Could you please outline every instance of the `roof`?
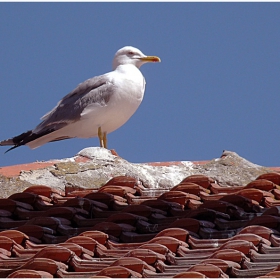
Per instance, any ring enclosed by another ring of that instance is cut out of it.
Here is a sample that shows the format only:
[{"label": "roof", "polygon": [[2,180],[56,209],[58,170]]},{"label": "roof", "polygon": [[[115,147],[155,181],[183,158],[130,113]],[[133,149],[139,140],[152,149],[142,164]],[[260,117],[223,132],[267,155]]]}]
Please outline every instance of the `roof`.
[{"label": "roof", "polygon": [[0,277],[79,277],[113,277],[122,278],[133,277],[222,278],[226,277],[251,278],[262,276],[280,277],[280,173],[278,168],[261,167],[240,157],[236,153],[224,151],[220,158],[201,162],[190,162],[182,161],[162,163],[133,164],[122,159],[114,152],[96,148],[83,151],[71,159],[56,160],[2,168],[0,170],[3,192],[0,201]]}]

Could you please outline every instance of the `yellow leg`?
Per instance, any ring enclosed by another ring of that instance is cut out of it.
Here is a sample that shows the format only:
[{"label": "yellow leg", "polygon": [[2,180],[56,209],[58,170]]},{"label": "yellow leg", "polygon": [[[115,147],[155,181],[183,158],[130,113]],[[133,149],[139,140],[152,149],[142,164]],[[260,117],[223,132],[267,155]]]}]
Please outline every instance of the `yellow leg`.
[{"label": "yellow leg", "polygon": [[100,143],[100,147],[106,148],[107,150],[107,134],[106,132],[102,132],[102,128],[100,126],[98,129],[98,136]]},{"label": "yellow leg", "polygon": [[100,147],[104,147],[103,138],[102,130],[101,127],[98,127],[98,136],[100,143]]},{"label": "yellow leg", "polygon": [[103,140],[104,148],[108,149],[107,148],[107,134],[105,131],[103,134]]}]

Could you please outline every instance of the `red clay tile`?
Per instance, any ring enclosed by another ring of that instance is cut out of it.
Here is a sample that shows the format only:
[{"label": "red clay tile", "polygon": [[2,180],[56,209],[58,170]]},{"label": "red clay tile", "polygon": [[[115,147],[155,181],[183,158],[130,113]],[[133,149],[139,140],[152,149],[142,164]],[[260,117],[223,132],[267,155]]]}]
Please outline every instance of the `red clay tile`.
[{"label": "red clay tile", "polygon": [[257,180],[261,179],[265,179],[274,183],[275,184],[279,186],[280,184],[280,174],[275,172],[269,172],[271,173],[266,173],[261,175],[257,177]]},{"label": "red clay tile", "polygon": [[245,189],[248,189],[253,188],[266,191],[270,191],[276,187],[274,183],[265,179],[258,179],[248,183],[245,187]]},{"label": "red clay tile", "polygon": [[83,249],[85,248],[75,243],[66,242],[64,243],[60,243],[59,246],[66,248],[74,253],[75,253],[75,255],[79,257],[85,252],[87,253],[87,251]]},{"label": "red clay tile", "polygon": [[10,274],[7,278],[53,278],[53,274],[52,276],[50,273],[43,271],[39,271],[28,269],[20,269]]},{"label": "red clay tile", "polygon": [[[262,254],[267,254],[280,253],[280,248],[279,246],[275,247],[272,247],[265,244],[260,244],[258,252]],[[273,242],[272,241],[272,246],[274,246]]]},{"label": "red clay tile", "polygon": [[14,241],[8,237],[6,236],[1,236],[0,234],[0,248],[4,249],[8,251],[11,251],[12,247],[14,243]]},{"label": "red clay tile", "polygon": [[22,244],[28,239],[28,236],[21,232],[16,230],[7,230],[0,232],[0,236],[5,236],[11,239],[17,243],[21,245]]},{"label": "red clay tile", "polygon": [[164,256],[168,257],[169,254],[173,254],[172,253],[165,245],[154,243],[145,243],[147,244],[143,244],[138,247],[140,249],[145,249],[152,250],[152,251],[161,255],[165,255]]},{"label": "red clay tile", "polygon": [[24,192],[31,193],[48,197],[49,198],[51,198],[52,193],[56,193],[61,195],[65,195],[65,193],[56,189],[47,186],[41,185],[34,185],[24,190]]},{"label": "red clay tile", "polygon": [[273,230],[270,229],[263,226],[257,225],[252,225],[244,228],[238,233],[240,234],[247,233],[251,233],[256,234],[265,239],[270,240],[270,237],[272,233],[275,233],[280,234],[277,231]]},{"label": "red clay tile", "polygon": [[241,269],[241,265],[237,263],[232,261],[218,259],[210,258],[209,259],[203,260],[199,263],[202,264],[211,264],[216,266],[220,268],[224,273],[228,273],[228,270],[232,267],[234,267],[238,269]]},{"label": "red clay tile", "polygon": [[[176,253],[177,250],[180,245],[184,243],[180,241],[175,238],[171,237],[163,236],[158,236],[160,237],[156,237],[149,241],[147,242],[150,243],[154,243],[163,245],[167,247],[171,252]],[[189,245],[184,244],[187,246]]]},{"label": "red clay tile", "polygon": [[263,192],[261,190],[257,189],[249,188],[245,188],[245,189],[238,191],[236,194],[244,197],[249,199],[257,201],[260,204],[263,199]]},{"label": "red clay tile", "polygon": [[199,272],[205,275],[206,277],[211,278],[219,278],[224,275],[221,269],[214,265],[210,264],[197,264],[188,269],[187,271],[190,272],[190,271]]},{"label": "red clay tile", "polygon": [[100,244],[97,244],[94,254],[96,255],[94,256],[99,258],[106,259],[117,259],[124,256],[125,255],[131,251],[123,248],[119,249],[108,249],[104,246]]},{"label": "red clay tile", "polygon": [[272,191],[275,196],[275,199],[280,200],[280,191],[277,187],[277,189],[275,189]]},{"label": "red clay tile", "polygon": [[73,243],[78,245],[86,249],[90,252],[93,257],[94,253],[97,243],[93,238],[86,236],[78,235],[80,236],[75,236],[71,238],[67,239],[68,240],[64,243]]},{"label": "red clay tile", "polygon": [[266,278],[280,278],[280,271],[274,271],[270,272],[266,274],[263,276],[261,277]]},{"label": "red clay tile", "polygon": [[211,194],[201,191],[200,193],[200,197],[203,202],[208,201],[216,201],[224,197],[227,194],[222,193],[216,194]]},{"label": "red clay tile", "polygon": [[245,188],[243,187],[245,186],[229,186],[231,187],[227,186],[226,187],[222,186],[217,185],[219,184],[211,183],[211,184],[210,189],[212,193],[216,194],[223,193],[228,194],[232,194]]},{"label": "red clay tile", "polygon": [[232,261],[237,263],[241,263],[243,259],[247,258],[246,257],[243,253],[237,250],[233,249],[220,249],[211,255],[211,258],[213,258],[225,260]]},{"label": "red clay tile", "polygon": [[119,266],[115,266],[111,267],[108,267],[103,269],[95,275],[98,276],[104,276],[112,278],[141,278],[142,276],[141,274],[129,269],[125,267]]},{"label": "red clay tile", "polygon": [[105,232],[94,230],[90,230],[92,231],[86,231],[80,234],[80,236],[85,236],[89,237],[93,239],[99,243],[103,245],[105,245],[107,242],[108,238],[108,234],[104,233]]},{"label": "red clay tile", "polygon": [[52,246],[47,246],[35,254],[34,258],[46,258],[51,259],[55,261],[66,263],[70,258],[72,254],[72,252],[68,249],[64,247],[56,245],[50,245]]},{"label": "red clay tile", "polygon": [[24,264],[24,265],[19,268],[22,269],[31,269],[37,271],[43,271],[47,272],[52,275],[54,275],[58,269],[58,265],[54,260],[47,258],[43,258],[37,257],[39,258],[35,258],[31,259]]},{"label": "red clay tile", "polygon": [[126,186],[132,188],[137,185],[137,180],[134,178],[127,176],[116,176],[107,182],[104,186],[111,185],[122,186]]},{"label": "red clay tile", "polygon": [[143,270],[146,269],[147,269],[154,272],[156,271],[155,268],[149,265],[145,262],[137,258],[131,257],[123,257],[116,261],[111,264],[110,266],[122,266],[127,268],[140,274],[142,274]]},{"label": "red clay tile", "polygon": [[189,271],[187,272],[183,272],[179,273],[172,277],[175,278],[207,278],[204,274],[199,272],[193,271]]},{"label": "red clay tile", "polygon": [[276,206],[280,206],[280,201],[278,200],[276,200],[272,197],[264,197],[264,199],[262,205],[268,208],[274,207]]},{"label": "red clay tile", "polygon": [[180,265],[176,264],[177,265],[167,265],[162,261],[160,260],[156,262],[155,267],[160,273],[159,275],[162,275],[162,273],[164,277],[169,276],[167,275],[173,276],[179,273],[180,272],[184,272],[193,265],[194,265],[195,260],[193,263],[187,263],[187,260],[184,264]]},{"label": "red clay tile", "polygon": [[12,256],[11,251],[9,251],[5,249],[0,248],[0,259],[7,259],[11,257]]},{"label": "red clay tile", "polygon": [[239,278],[255,278],[261,275],[263,275],[271,271],[273,269],[269,268],[264,268],[264,267],[253,269],[237,269],[233,267],[232,266],[229,273],[230,277]]},{"label": "red clay tile", "polygon": [[109,193],[113,195],[117,195],[123,197],[125,196],[126,192],[126,190],[120,186],[108,185],[101,187],[98,191],[98,192]]},{"label": "red clay tile", "polygon": [[184,182],[177,185],[171,189],[169,190],[172,191],[181,191],[187,193],[193,194],[197,196],[199,196],[199,195],[201,191],[208,193],[210,193],[210,190],[206,189],[199,185],[191,182]]},{"label": "red clay tile", "polygon": [[214,238],[208,239],[199,239],[195,238],[190,235],[189,234],[188,243],[192,249],[201,249],[214,248],[218,248],[227,241],[229,240],[227,239],[212,239]]},{"label": "red clay tile", "polygon": [[53,276],[57,271],[59,267],[66,267],[61,264],[59,265],[54,261],[47,258],[30,258],[26,259],[26,258],[21,260],[12,262],[11,260],[8,264],[7,260],[5,266],[5,270],[0,269],[0,273],[1,277],[6,277],[12,273],[16,271],[28,269],[39,271],[44,271],[49,273]]},{"label": "red clay tile", "polygon": [[108,267],[112,262],[110,259],[110,261],[106,261],[102,260],[103,259],[98,260],[98,265],[95,260],[91,259],[89,260],[85,259],[81,259],[74,255],[70,262],[68,263],[70,264],[73,271],[78,272],[91,272],[95,273],[95,274],[99,272],[103,269]]},{"label": "red clay tile", "polygon": [[150,265],[154,265],[157,261],[161,260],[162,261],[166,261],[166,257],[164,255],[160,254],[148,249],[138,248],[133,250],[132,250],[125,254],[124,257],[134,257],[139,259]]},{"label": "red clay tile", "polygon": [[232,240],[243,240],[252,243],[253,245],[258,247],[259,246],[262,244],[265,244],[270,245],[270,241],[267,240],[258,235],[251,233],[239,233],[236,235],[229,239]]},{"label": "red clay tile", "polygon": [[214,181],[213,179],[203,175],[191,175],[185,178],[185,179],[181,181],[181,183],[185,183],[189,182],[197,184],[204,188],[208,189],[210,187],[211,183],[214,183]]},{"label": "red clay tile", "polygon": [[[279,263],[280,262],[274,261],[268,262],[264,262],[260,261],[254,262],[251,260],[247,260],[249,259],[242,261],[242,269],[251,270],[256,270],[265,269],[269,268],[269,271],[271,271],[277,267]],[[239,271],[238,273],[240,273]],[[265,274],[264,272],[263,274]]]},{"label": "red clay tile", "polygon": [[187,248],[182,246],[180,246],[177,251],[176,254],[176,262],[177,264],[186,265],[186,264],[193,265],[197,263],[201,260],[203,260],[210,257],[210,256],[217,250],[212,248],[208,249],[200,249],[196,250]]},{"label": "red clay tile", "polygon": [[279,235],[271,234],[270,237],[269,241],[270,240],[272,245],[276,247],[280,247],[280,239]]},{"label": "red clay tile", "polygon": [[187,201],[186,208],[188,208],[192,210],[200,209],[198,208],[204,203],[201,201],[196,200],[192,199],[190,199]]},{"label": "red clay tile", "polygon": [[162,200],[170,202],[175,202],[182,205],[184,207],[189,199],[194,199],[199,200],[199,198],[198,197],[194,195],[190,195],[184,192],[178,191],[169,191],[167,192],[166,192],[160,196],[159,195],[158,200]]},{"label": "red clay tile", "polygon": [[221,245],[220,249],[234,249],[241,252],[245,255],[247,256],[251,250],[255,250],[256,251],[258,250],[254,245],[252,242],[250,242],[243,240],[230,240],[228,241],[222,245]]},{"label": "red clay tile", "polygon": [[276,253],[259,254],[259,253],[255,251],[251,251],[250,254],[250,258],[252,262],[278,262],[279,264],[280,259],[280,255]]},{"label": "red clay tile", "polygon": [[180,241],[185,242],[187,242],[189,236],[189,232],[187,230],[180,228],[171,227],[166,229],[165,229],[159,232],[156,236],[157,237],[163,236],[167,236],[175,238]]}]

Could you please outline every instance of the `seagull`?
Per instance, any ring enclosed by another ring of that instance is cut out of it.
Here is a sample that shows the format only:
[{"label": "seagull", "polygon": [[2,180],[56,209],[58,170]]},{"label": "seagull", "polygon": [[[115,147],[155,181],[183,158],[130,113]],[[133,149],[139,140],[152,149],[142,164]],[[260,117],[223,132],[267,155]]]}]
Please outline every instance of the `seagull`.
[{"label": "seagull", "polygon": [[126,46],[118,50],[115,55],[113,61],[113,71],[89,79],[81,83],[71,92],[60,100],[56,106],[41,118],[42,121],[33,129],[12,138],[6,140],[0,141],[0,146],[13,146],[5,152],[7,152],[22,145],[26,145],[33,149],[37,148],[49,142],[58,141],[77,137],[84,138],[99,137],[100,147],[107,148],[107,134],[117,129],[127,122],[137,109],[143,100],[145,88],[145,79],[139,69],[144,64],[150,62],[161,62],[160,58],[156,56],[146,56],[138,49],[130,46]]}]

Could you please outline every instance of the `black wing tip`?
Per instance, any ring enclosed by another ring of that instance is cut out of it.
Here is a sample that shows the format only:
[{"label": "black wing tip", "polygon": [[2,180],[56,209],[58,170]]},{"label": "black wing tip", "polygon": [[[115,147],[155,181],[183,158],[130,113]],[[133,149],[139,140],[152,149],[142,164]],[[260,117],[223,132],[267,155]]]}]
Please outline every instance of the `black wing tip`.
[{"label": "black wing tip", "polygon": [[[0,142],[0,146],[13,146],[6,151],[5,150],[5,154],[10,151],[16,148],[24,145],[52,132],[55,130],[53,129],[49,129],[47,130],[42,132],[38,134],[32,132],[34,131],[30,130],[12,138],[7,140],[1,141]],[[70,137],[60,137],[62,138],[55,139],[50,142],[57,141],[69,138]]]},{"label": "black wing tip", "polygon": [[5,154],[14,149],[22,145],[14,145],[14,146],[5,151],[4,154]]},{"label": "black wing tip", "polygon": [[12,146],[12,147],[5,151],[5,154],[10,151],[16,148],[26,144],[29,141],[25,141],[32,135],[32,131],[30,130],[28,131],[23,133],[10,139],[4,140],[0,142],[0,146]]}]

